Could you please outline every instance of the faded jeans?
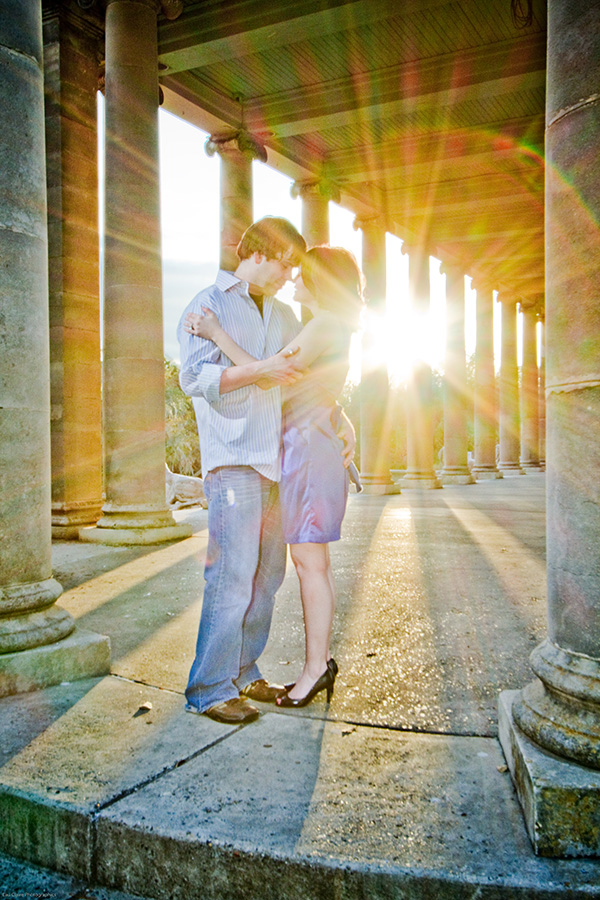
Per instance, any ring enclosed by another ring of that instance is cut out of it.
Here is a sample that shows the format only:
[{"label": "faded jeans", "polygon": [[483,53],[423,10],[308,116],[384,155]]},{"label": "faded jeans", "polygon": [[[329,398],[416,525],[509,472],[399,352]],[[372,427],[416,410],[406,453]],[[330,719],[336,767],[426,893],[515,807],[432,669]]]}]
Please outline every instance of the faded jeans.
[{"label": "faded jeans", "polygon": [[236,697],[245,686],[262,677],[256,661],[265,647],[270,628],[276,593],[285,575],[286,549],[282,535],[278,485],[263,477],[252,467],[236,466],[216,468],[205,477],[204,487],[208,502],[209,539],[205,569],[205,586],[195,658],[191,668],[186,694],[188,708],[203,712],[215,705]]}]

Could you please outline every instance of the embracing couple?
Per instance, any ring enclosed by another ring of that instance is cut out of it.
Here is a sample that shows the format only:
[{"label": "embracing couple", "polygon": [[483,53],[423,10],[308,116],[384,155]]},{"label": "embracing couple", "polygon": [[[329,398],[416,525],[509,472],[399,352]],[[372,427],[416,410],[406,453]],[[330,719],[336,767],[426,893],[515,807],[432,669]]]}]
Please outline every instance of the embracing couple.
[{"label": "embracing couple", "polygon": [[[186,691],[187,709],[234,725],[257,719],[259,712],[249,701],[273,702],[283,707],[302,707],[323,690],[330,699],[338,669],[329,647],[335,603],[335,587],[327,544],[340,538],[340,529],[346,506],[351,462],[355,443],[354,430],[336,401],[346,379],[351,335],[358,325],[362,304],[363,277],[352,254],[342,248],[316,247],[307,251],[304,239],[286,219],[267,217],[247,228],[237,249],[239,264],[234,273],[220,271],[215,284],[198,293],[184,312],[177,331],[181,349],[181,387],[193,399],[198,425],[205,493],[208,500],[209,537],[205,570],[205,587],[196,651]],[[306,633],[306,663],[295,682],[284,687],[268,684],[256,664],[268,638],[276,593],[284,577],[287,543],[299,578]],[[298,266],[294,299],[312,311],[313,317],[303,329],[290,308],[274,298]]]}]

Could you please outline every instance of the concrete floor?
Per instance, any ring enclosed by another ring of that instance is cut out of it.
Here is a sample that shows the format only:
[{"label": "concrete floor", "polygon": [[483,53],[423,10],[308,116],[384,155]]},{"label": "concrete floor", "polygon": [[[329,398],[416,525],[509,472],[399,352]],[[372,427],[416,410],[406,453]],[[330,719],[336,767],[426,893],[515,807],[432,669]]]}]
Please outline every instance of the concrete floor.
[{"label": "concrete floor", "polygon": [[[409,491],[388,498],[351,495],[342,541],[331,548],[339,595],[332,649],[340,669],[331,705],[320,698],[301,711],[279,711],[264,705],[259,721],[239,730],[184,713],[182,696],[195,643],[206,545],[206,511],[195,509],[176,514],[195,526],[192,539],[154,548],[108,548],[90,544],[57,543],[54,548],[55,575],[65,589],[60,603],[75,616],[79,628],[111,636],[112,675],[0,701],[0,725],[5,738],[0,754],[0,849],[64,873],[60,877],[0,858],[0,881],[17,896],[34,893],[29,878],[59,878],[49,895],[66,900],[86,885],[89,897],[113,897],[107,887],[162,900],[361,898],[535,898],[600,896],[600,861],[551,860],[534,857],[497,739],[497,698],[501,690],[523,687],[531,678],[527,654],[546,636],[544,475],[536,474],[427,492]],[[276,683],[295,679],[303,654],[303,628],[296,577],[291,566],[278,599],[270,641],[261,662],[265,676]]]}]

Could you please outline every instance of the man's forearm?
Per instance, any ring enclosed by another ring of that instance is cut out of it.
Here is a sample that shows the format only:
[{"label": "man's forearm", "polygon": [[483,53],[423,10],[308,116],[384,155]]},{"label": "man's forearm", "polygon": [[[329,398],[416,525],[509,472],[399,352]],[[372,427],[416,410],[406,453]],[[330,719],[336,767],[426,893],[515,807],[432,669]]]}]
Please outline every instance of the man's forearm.
[{"label": "man's forearm", "polygon": [[256,383],[261,376],[260,361],[257,361],[239,366],[233,366],[225,368],[222,373],[220,381],[220,395],[225,394]]},{"label": "man's forearm", "polygon": [[280,353],[263,360],[258,360],[239,366],[228,367],[222,372],[219,391],[221,395],[249,385],[256,385],[262,389],[268,390],[274,386],[293,383],[299,379],[303,373],[294,363],[293,359],[294,355],[293,349],[285,354]]}]

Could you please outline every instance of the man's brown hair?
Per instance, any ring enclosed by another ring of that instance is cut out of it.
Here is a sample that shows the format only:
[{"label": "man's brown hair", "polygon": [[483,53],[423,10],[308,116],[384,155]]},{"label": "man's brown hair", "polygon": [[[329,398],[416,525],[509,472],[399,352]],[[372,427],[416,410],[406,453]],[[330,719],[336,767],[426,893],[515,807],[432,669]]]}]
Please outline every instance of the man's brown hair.
[{"label": "man's brown hair", "polygon": [[287,259],[294,265],[299,265],[306,250],[306,243],[303,237],[289,221],[283,218],[271,216],[267,216],[252,224],[244,233],[237,248],[237,255],[240,260],[247,259],[257,252],[272,260],[280,259],[288,253]]}]

